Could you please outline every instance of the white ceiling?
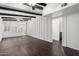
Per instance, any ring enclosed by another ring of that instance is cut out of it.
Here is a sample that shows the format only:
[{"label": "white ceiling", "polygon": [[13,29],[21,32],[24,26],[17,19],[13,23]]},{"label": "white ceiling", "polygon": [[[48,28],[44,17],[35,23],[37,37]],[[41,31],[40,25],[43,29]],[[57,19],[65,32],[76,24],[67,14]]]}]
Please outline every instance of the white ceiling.
[{"label": "white ceiling", "polygon": [[46,7],[54,8],[58,7],[61,3],[48,3]]},{"label": "white ceiling", "polygon": [[0,6],[3,6],[16,9],[22,10],[26,11],[33,12],[37,13],[42,14],[42,10],[38,9],[32,10],[32,7],[25,5],[24,5],[21,3],[0,3]]},{"label": "white ceiling", "polygon": [[46,15],[50,13],[54,10],[59,6],[60,6],[61,3],[47,3],[47,6],[43,9],[43,13],[41,14]]},{"label": "white ceiling", "polygon": [[[43,14],[42,11],[42,10],[36,8],[35,10],[32,10],[32,7],[25,5],[24,5],[21,3],[0,3],[0,6],[11,8],[16,9],[27,11],[36,13]],[[52,11],[52,9],[54,9],[62,3],[47,3],[47,5],[44,9],[43,11],[49,10],[46,12],[45,13],[51,12],[49,11]],[[13,13],[17,14],[18,13],[19,14],[19,12],[15,12],[10,11],[6,10],[7,11],[3,10],[0,10],[0,12],[11,13],[15,14]],[[20,14],[29,15],[27,16],[31,15],[32,17],[32,14],[25,13],[21,13],[20,11]],[[50,8],[51,8],[51,9],[50,10]],[[36,15],[35,14],[35,16],[36,16]]]}]

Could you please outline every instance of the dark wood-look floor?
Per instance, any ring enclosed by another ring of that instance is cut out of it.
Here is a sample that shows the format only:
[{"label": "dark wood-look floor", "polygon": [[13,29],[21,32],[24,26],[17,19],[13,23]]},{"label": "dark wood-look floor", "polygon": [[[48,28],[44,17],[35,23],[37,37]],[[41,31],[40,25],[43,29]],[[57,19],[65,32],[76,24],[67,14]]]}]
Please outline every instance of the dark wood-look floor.
[{"label": "dark wood-look floor", "polygon": [[52,54],[52,43],[51,43],[38,39],[28,36],[22,36],[20,37],[8,38],[4,38],[2,42],[1,41],[0,50],[0,55],[13,56],[30,56],[28,55],[33,56],[51,56]]},{"label": "dark wood-look floor", "polygon": [[35,38],[34,38],[30,36],[22,36],[18,37],[15,37],[11,38],[13,37],[9,38],[3,38],[2,42],[0,44],[0,55],[3,56],[61,56],[65,55],[64,51],[61,45],[60,46],[60,42],[54,40],[53,43],[48,43],[50,42],[45,41]]},{"label": "dark wood-look floor", "polygon": [[77,50],[67,47],[63,47],[65,52],[67,56],[79,56],[79,50]]},{"label": "dark wood-look floor", "polygon": [[62,46],[61,42],[54,40],[53,41],[53,55],[56,56],[66,56],[66,55]]}]

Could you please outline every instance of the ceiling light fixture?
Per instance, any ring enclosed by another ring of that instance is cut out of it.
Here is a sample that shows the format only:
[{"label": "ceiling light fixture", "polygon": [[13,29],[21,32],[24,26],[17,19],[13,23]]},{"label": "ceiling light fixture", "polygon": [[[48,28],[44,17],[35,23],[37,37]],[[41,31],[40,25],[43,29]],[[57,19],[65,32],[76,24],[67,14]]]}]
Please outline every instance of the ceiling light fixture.
[{"label": "ceiling light fixture", "polygon": [[35,7],[36,3],[24,3],[24,5],[28,5],[28,6],[32,7],[32,10],[35,10]]},{"label": "ceiling light fixture", "polygon": [[31,6],[35,6],[35,3],[27,3]]},{"label": "ceiling light fixture", "polygon": [[35,3],[28,3],[32,8],[32,10],[35,10]]},{"label": "ceiling light fixture", "polygon": [[35,6],[35,3],[32,3],[32,6]]}]

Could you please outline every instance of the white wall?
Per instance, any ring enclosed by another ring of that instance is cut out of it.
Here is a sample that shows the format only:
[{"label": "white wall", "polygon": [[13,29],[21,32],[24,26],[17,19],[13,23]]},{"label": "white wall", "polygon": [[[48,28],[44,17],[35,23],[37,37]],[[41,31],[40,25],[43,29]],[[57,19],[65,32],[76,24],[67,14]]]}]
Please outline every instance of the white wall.
[{"label": "white wall", "polygon": [[62,16],[63,20],[62,18],[62,45],[66,47],[67,47],[67,16]]},{"label": "white wall", "polygon": [[[73,14],[68,14],[57,18],[53,19],[53,26],[52,24],[53,28],[52,26],[53,30],[52,28],[53,32],[52,31],[53,35],[52,37],[56,39],[58,39],[58,35],[56,34],[60,34],[58,32],[59,30],[62,31],[62,35],[63,33],[62,38],[63,36],[62,44],[63,46],[68,47],[79,50],[79,13],[71,13]],[[59,23],[58,23],[61,18],[62,18],[62,22],[61,20],[62,23],[61,26],[62,26],[60,30],[58,26]]]},{"label": "white wall", "polygon": [[3,30],[2,25],[2,20],[0,16],[0,43],[2,39],[2,35],[3,31],[2,28]]},{"label": "white wall", "polygon": [[[52,31],[53,35],[52,37],[54,37],[52,38],[58,40],[59,36],[59,34],[58,36],[60,30],[62,33],[63,40],[62,41],[62,45],[66,47],[68,47],[79,50],[79,13],[70,13],[72,14],[68,14],[57,18],[53,19],[52,23],[54,24],[52,24],[53,28],[52,26],[53,33]],[[59,19],[60,21],[61,24],[59,24]],[[61,26],[60,27],[60,25],[61,25]]]},{"label": "white wall", "polygon": [[[4,31],[2,35],[2,37],[12,37],[25,35],[27,34],[26,31],[27,27],[26,29],[26,21],[3,21],[3,25],[4,29],[3,28]],[[5,25],[7,27],[7,31],[5,31]]]},{"label": "white wall", "polygon": [[62,45],[68,47],[79,50],[79,13],[71,13],[73,14],[68,14],[64,16],[62,16],[63,18],[63,23],[62,21],[63,25],[62,23],[63,27],[63,31],[62,29],[63,34],[63,38]]},{"label": "white wall", "polygon": [[54,41],[52,39],[52,22],[51,18],[47,17],[38,17],[36,18],[35,18],[31,20],[30,19],[27,23],[27,34],[29,35],[37,38],[40,39],[50,42]]},{"label": "white wall", "polygon": [[71,48],[79,50],[79,13],[75,13],[73,14],[67,15],[67,47],[71,47]]}]

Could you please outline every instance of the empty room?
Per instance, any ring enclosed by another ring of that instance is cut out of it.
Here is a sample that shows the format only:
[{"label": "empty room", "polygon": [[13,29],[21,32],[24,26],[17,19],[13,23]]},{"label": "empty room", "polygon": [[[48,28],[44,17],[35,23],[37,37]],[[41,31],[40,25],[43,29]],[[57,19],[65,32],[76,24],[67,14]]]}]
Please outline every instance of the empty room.
[{"label": "empty room", "polygon": [[0,3],[0,56],[79,56],[79,3],[30,3],[24,2],[26,3]]}]

